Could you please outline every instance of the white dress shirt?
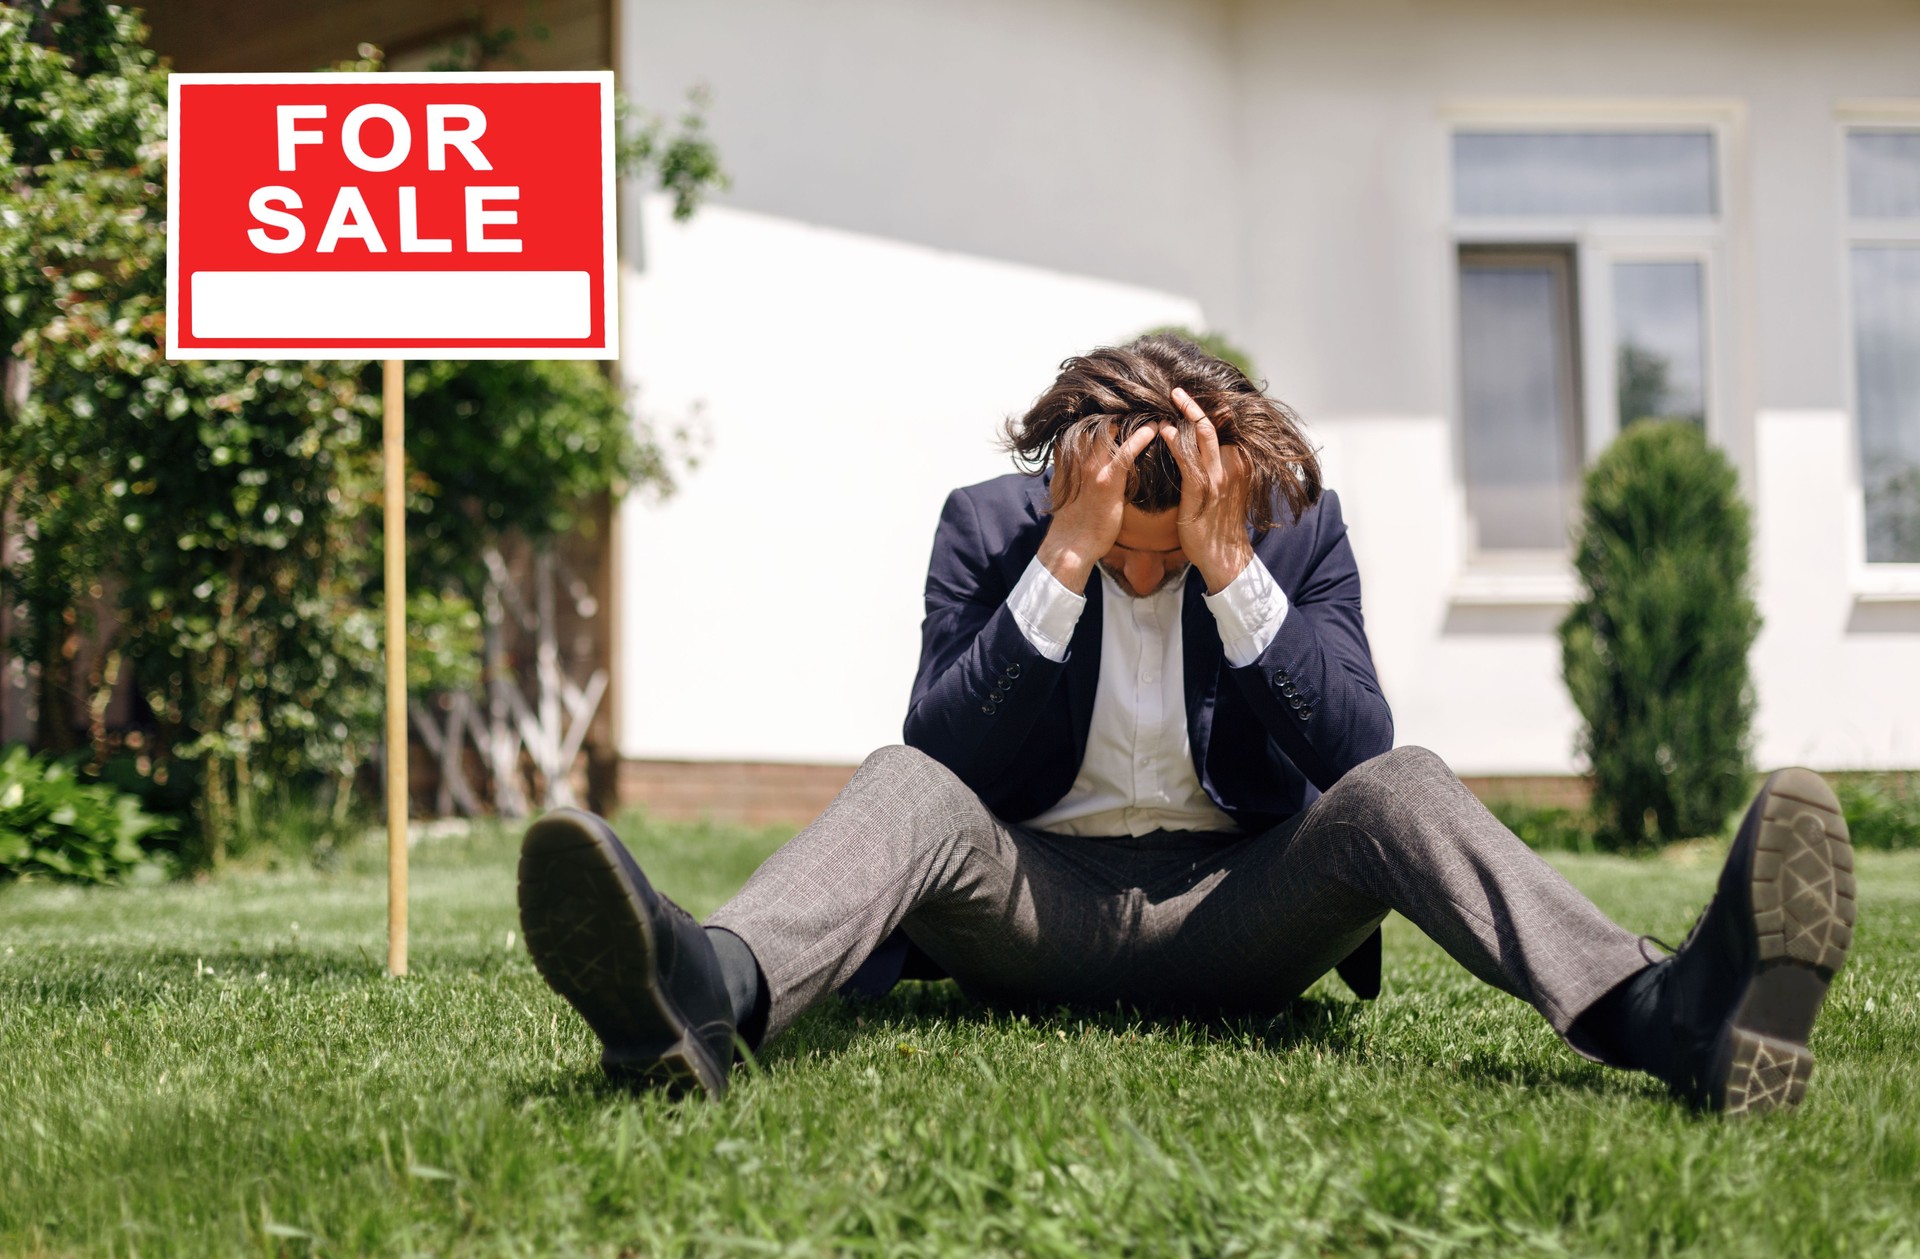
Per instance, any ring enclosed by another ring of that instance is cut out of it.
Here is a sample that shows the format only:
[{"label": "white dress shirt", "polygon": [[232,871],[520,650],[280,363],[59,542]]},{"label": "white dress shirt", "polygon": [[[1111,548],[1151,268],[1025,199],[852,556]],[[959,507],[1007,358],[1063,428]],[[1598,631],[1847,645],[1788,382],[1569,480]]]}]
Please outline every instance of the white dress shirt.
[{"label": "white dress shirt", "polygon": [[[1065,797],[1024,824],[1043,830],[1085,836],[1140,836],[1156,831],[1235,831],[1238,826],[1205,795],[1192,762],[1184,694],[1182,607],[1185,581],[1173,581],[1152,595],[1136,599],[1103,574],[1099,578],[1103,602],[1099,675],[1086,749],[1078,774]],[[1250,665],[1273,640],[1289,608],[1288,600],[1257,555],[1219,594],[1205,596],[1230,666]],[[1069,591],[1036,557],[1008,597],[1010,612],[1031,646],[1052,661],[1064,661],[1073,631],[1086,607],[1086,596]],[[1197,570],[1189,569],[1185,580],[1201,580]]]}]

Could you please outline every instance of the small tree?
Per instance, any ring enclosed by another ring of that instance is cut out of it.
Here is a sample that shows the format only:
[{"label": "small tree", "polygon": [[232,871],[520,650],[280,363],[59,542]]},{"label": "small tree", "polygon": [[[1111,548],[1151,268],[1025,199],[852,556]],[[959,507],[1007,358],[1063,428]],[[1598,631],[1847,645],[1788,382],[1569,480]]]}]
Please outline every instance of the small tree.
[{"label": "small tree", "polygon": [[1564,678],[1584,722],[1578,747],[1591,760],[1598,839],[1604,846],[1628,848],[1719,832],[1750,786],[1749,734],[1754,705],[1747,658],[1760,624],[1749,590],[1750,515],[1729,462],[1692,423],[1644,421],[1628,427],[1588,473],[1575,561],[1584,594],[1560,626]]}]

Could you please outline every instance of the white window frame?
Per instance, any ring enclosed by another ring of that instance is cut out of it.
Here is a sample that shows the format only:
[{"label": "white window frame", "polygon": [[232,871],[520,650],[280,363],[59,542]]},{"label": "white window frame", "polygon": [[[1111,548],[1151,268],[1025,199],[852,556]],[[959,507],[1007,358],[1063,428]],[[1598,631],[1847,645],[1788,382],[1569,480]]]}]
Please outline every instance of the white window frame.
[{"label": "white window frame", "polygon": [[[1582,475],[1619,432],[1611,268],[1618,262],[1691,261],[1701,265],[1704,354],[1703,381],[1706,436],[1744,464],[1744,442],[1734,419],[1743,413],[1735,371],[1735,341],[1743,339],[1737,311],[1737,231],[1745,224],[1745,105],[1738,100],[1518,100],[1460,101],[1443,106],[1447,271],[1453,450],[1463,550],[1451,597],[1455,604],[1566,607],[1578,596],[1570,546],[1554,550],[1480,550],[1467,504],[1463,389],[1459,349],[1460,255],[1463,247],[1532,246],[1572,249],[1577,316]],[[1456,212],[1452,150],[1456,133],[1492,130],[1552,132],[1710,131],[1714,138],[1715,212],[1710,216],[1669,217],[1585,216],[1466,217]]]},{"label": "white window frame", "polygon": [[1920,562],[1869,562],[1866,555],[1866,509],[1861,464],[1858,376],[1854,322],[1852,250],[1857,245],[1920,245],[1920,219],[1854,219],[1850,202],[1848,136],[1861,131],[1920,131],[1920,100],[1842,100],[1835,107],[1836,156],[1834,177],[1842,227],[1838,262],[1844,313],[1844,393],[1847,419],[1849,522],[1847,532],[1847,562],[1850,588],[1857,602],[1920,602]]}]

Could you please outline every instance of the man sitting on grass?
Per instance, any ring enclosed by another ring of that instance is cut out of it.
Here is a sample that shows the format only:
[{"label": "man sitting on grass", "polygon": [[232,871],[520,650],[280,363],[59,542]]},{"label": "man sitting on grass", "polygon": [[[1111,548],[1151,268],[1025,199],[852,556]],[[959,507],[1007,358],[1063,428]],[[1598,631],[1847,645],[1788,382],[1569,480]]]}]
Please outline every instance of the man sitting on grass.
[{"label": "man sitting on grass", "polygon": [[608,1073],[724,1091],[736,1035],[756,1047],[834,988],[881,992],[904,972],[951,975],[970,996],[995,1003],[1117,1005],[1161,1014],[1274,1014],[1332,967],[1364,997],[1378,990],[1378,924],[1398,910],[1479,978],[1532,1004],[1579,1054],[1653,1074],[1698,1106],[1739,1111],[1797,1102],[1811,1074],[1810,1026],[1850,943],[1854,911],[1850,845],[1833,793],[1806,769],[1774,773],[1746,813],[1713,901],[1677,954],[1656,960],[1496,820],[1432,752],[1396,748],[1362,624],[1359,579],[1338,506],[1293,415],[1224,361],[1163,334],[1068,360],[1054,385],[1007,431],[1010,448],[1031,470],[955,491],[946,502],[929,563],[921,656],[900,746],[874,752],[824,813],[766,861],[704,928],[653,889],[604,820],[568,809],[540,818],[526,834],[518,881],[524,936],[541,973],[599,1035]]}]

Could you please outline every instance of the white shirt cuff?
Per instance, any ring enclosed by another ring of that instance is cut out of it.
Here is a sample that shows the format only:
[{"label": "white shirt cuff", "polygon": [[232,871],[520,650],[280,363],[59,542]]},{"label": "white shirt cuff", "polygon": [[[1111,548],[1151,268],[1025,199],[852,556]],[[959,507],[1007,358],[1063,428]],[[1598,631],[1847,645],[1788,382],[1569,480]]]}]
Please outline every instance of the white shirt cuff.
[{"label": "white shirt cuff", "polygon": [[1217,594],[1204,596],[1205,603],[1214,615],[1227,661],[1233,668],[1243,667],[1255,661],[1274,639],[1289,610],[1289,602],[1258,555],[1252,557],[1239,575]]},{"label": "white shirt cuff", "polygon": [[1086,597],[1068,590],[1036,556],[1029,564],[1008,598],[1008,607],[1026,639],[1044,657],[1057,663],[1065,660],[1073,631],[1086,605]]}]

